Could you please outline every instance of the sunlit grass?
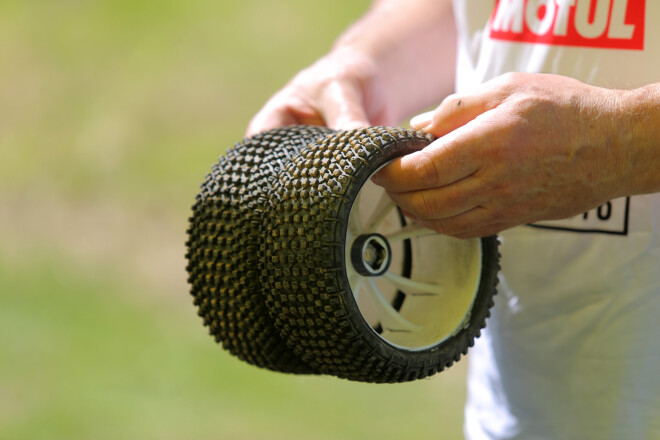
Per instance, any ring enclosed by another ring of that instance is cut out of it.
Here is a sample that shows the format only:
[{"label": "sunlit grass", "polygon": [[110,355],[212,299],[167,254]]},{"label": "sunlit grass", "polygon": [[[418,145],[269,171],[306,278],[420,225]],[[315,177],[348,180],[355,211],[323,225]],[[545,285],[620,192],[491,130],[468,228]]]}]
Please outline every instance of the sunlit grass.
[{"label": "sunlit grass", "polygon": [[[201,178],[217,155],[242,137],[248,120],[270,94],[298,70],[328,49],[336,33],[367,7],[365,2],[344,2],[340,3],[291,1],[214,2],[203,0],[187,2],[125,1],[114,0],[87,2],[70,0],[62,2],[6,2],[0,5],[0,60],[0,139],[7,154],[0,163],[0,183],[13,186],[48,183],[70,194],[111,193],[125,198],[162,197],[168,190],[183,198],[180,186]],[[159,183],[160,191],[154,195],[150,187]]]}]

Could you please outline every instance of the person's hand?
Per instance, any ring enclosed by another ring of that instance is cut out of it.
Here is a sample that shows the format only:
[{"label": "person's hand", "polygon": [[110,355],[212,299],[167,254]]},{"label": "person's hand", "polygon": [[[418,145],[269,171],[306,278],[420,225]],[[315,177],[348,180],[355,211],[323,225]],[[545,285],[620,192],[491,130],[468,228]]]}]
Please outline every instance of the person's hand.
[{"label": "person's hand", "polygon": [[373,125],[393,126],[412,113],[441,99],[453,88],[456,46],[456,34],[451,0],[379,0],[373,2],[366,13],[338,37],[329,53],[311,66],[297,74],[285,87],[275,94],[252,119],[245,134],[251,136],[263,131],[293,124],[324,125],[337,130],[347,130]]},{"label": "person's hand", "polygon": [[632,173],[632,158],[621,146],[620,134],[625,132],[619,101],[622,92],[594,87],[566,77],[536,74],[506,74],[484,84],[471,94],[449,96],[433,111],[418,116],[410,122],[413,127],[433,134],[439,138],[424,149],[394,161],[374,176],[374,181],[383,186],[406,214],[425,226],[442,233],[463,238],[492,235],[508,228],[537,221],[565,218],[587,211],[615,197],[625,195],[625,183]]},{"label": "person's hand", "polygon": [[263,131],[287,125],[299,124],[324,125],[337,130],[346,130],[374,125],[386,125],[395,123],[388,117],[385,106],[384,91],[379,80],[378,69],[368,57],[349,49],[340,49],[332,52],[298,74],[281,90],[274,95],[252,119],[248,126],[247,137]]}]

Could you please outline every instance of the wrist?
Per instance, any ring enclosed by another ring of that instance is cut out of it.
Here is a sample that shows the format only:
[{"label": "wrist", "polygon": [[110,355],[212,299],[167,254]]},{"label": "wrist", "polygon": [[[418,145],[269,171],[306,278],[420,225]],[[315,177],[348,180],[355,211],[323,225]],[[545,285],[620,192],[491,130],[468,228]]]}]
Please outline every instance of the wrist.
[{"label": "wrist", "polygon": [[625,195],[652,193],[660,191],[660,135],[660,85],[651,85],[634,90],[618,91],[618,101],[616,118],[613,122],[614,134],[613,146],[621,153],[616,155],[621,158],[618,167],[620,172],[624,173],[620,190]]}]

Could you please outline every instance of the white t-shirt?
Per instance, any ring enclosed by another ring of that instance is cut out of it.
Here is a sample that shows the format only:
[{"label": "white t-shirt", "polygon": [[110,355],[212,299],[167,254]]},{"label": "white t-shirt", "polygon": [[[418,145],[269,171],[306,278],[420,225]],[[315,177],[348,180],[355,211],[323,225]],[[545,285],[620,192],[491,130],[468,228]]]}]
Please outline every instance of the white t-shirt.
[{"label": "white t-shirt", "polygon": [[[470,353],[465,430],[468,439],[583,439],[660,439],[660,193],[619,199],[574,218],[515,228],[501,234],[502,276],[494,311],[483,334]],[[453,0],[459,36],[458,53],[457,91],[464,93],[483,82],[509,71],[555,73],[573,77],[594,85],[613,88],[632,88],[660,81],[660,0]]]}]

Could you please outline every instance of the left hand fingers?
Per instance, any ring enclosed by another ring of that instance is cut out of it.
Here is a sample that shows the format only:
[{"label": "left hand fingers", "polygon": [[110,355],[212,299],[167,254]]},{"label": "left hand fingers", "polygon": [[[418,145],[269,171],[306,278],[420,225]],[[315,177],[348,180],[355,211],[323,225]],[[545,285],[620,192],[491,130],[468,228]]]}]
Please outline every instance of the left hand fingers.
[{"label": "left hand fingers", "polygon": [[441,137],[466,124],[474,119],[481,114],[496,107],[501,102],[501,94],[490,90],[482,94],[463,95],[455,94],[446,97],[436,109],[416,116],[409,121],[412,128],[430,133],[437,137]]},{"label": "left hand fingers", "polygon": [[405,192],[396,192],[388,191],[388,194],[397,205],[407,212],[422,220],[437,220],[449,218],[468,212],[488,201],[482,197],[484,193],[481,189],[479,179],[469,177],[454,184],[444,187]]},{"label": "left hand fingers", "polygon": [[485,208],[481,207],[477,208],[456,216],[444,219],[426,220],[419,219],[412,216],[411,217],[415,222],[438,233],[464,239],[483,237],[494,235],[504,230],[517,226],[517,224],[504,221],[493,221],[491,213]]},{"label": "left hand fingers", "polygon": [[506,81],[512,81],[506,75],[483,84],[471,94],[453,94],[446,97],[436,109],[413,117],[410,122],[412,128],[430,133],[437,137],[441,137],[466,124],[482,114],[497,107],[513,92],[511,85]]},{"label": "left hand fingers", "polygon": [[480,154],[472,154],[473,149],[469,141],[470,137],[475,135],[470,134],[470,124],[469,124],[441,138],[436,140],[421,150],[407,155],[393,161],[377,173],[373,178],[374,183],[382,186],[390,192],[400,193],[442,187],[457,182],[475,173],[480,167]]}]

